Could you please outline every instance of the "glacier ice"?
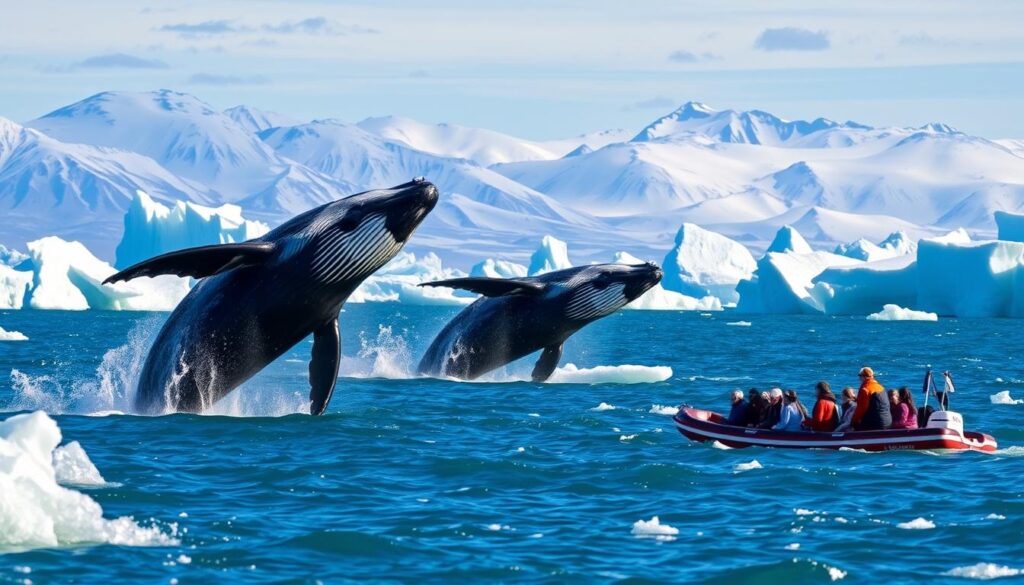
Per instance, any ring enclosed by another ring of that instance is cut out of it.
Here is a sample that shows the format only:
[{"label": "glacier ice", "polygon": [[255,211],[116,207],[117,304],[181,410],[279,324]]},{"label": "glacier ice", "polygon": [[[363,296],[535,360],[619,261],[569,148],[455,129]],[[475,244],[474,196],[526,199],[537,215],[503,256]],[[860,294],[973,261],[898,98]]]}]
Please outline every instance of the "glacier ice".
[{"label": "glacier ice", "polygon": [[0,264],[0,309],[21,309],[24,301],[25,295],[32,282],[32,272],[17,270],[9,266]]},{"label": "glacier ice", "polygon": [[[132,546],[166,546],[178,544],[178,539],[154,526],[142,527],[129,517],[105,518],[101,506],[86,494],[60,485],[59,481],[80,479],[88,481],[103,480],[83,450],[70,447],[58,448],[62,438],[61,431],[55,421],[42,411],[15,415],[0,422],[0,550],[13,547],[18,549],[104,543]],[[68,462],[77,465],[77,469],[67,469]]]},{"label": "glacier ice", "polygon": [[269,226],[265,223],[243,219],[241,207],[228,203],[216,209],[178,200],[171,208],[154,201],[147,193],[139,190],[130,204],[124,218],[124,232],[116,251],[115,267],[122,269],[141,261],[167,252],[195,246],[240,242],[261,236],[269,231]]},{"label": "glacier ice", "polygon": [[[663,287],[662,283],[658,283],[640,297],[627,305],[625,309],[644,310],[676,310],[691,311],[695,310],[710,311],[722,311],[722,304],[719,298],[711,295],[703,295],[699,298],[686,295],[675,291],[667,290]],[[642,260],[626,252],[619,252],[614,255],[612,262],[626,264],[641,264]]]},{"label": "glacier ice", "polygon": [[998,232],[997,239],[1003,241],[1024,242],[1024,215],[1011,213],[1003,211],[995,211],[994,218]]},{"label": "glacier ice", "polygon": [[897,231],[878,244],[873,243],[863,238],[849,244],[841,244],[836,248],[835,253],[841,255],[870,262],[916,253],[916,242],[911,240],[905,232]]},{"label": "glacier ice", "polygon": [[418,259],[412,252],[400,252],[391,261],[365,280],[353,293],[347,301],[354,303],[377,302],[397,302],[420,305],[464,305],[472,302],[476,297],[449,288],[439,287],[422,287],[418,285],[424,282],[464,276],[464,272],[444,267],[441,260],[436,254],[430,253]]},{"label": "glacier ice", "polygon": [[664,276],[661,284],[666,290],[678,292],[691,297],[700,298],[710,295],[716,297],[723,303],[734,303],[739,299],[735,289],[739,281],[749,278],[756,268],[756,261],[746,247],[724,236],[690,223],[684,223],[676,233],[674,248],[665,256],[663,264]]},{"label": "glacier ice", "polygon": [[0,341],[27,341],[28,337],[22,333],[18,331],[11,330],[11,331],[6,330],[0,327]]}]

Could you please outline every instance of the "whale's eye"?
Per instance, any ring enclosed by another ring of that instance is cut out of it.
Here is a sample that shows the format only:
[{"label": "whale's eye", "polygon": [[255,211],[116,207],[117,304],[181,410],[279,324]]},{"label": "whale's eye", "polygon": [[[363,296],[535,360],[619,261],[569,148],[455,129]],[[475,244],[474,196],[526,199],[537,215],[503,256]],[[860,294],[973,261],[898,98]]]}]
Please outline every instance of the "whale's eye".
[{"label": "whale's eye", "polygon": [[602,274],[595,279],[592,284],[594,288],[598,290],[602,290],[606,289],[609,285],[611,281],[610,277],[606,274]]},{"label": "whale's eye", "polygon": [[354,209],[348,210],[342,220],[338,224],[339,228],[344,231],[352,231],[359,225],[363,218],[364,214],[362,210],[355,207]]}]

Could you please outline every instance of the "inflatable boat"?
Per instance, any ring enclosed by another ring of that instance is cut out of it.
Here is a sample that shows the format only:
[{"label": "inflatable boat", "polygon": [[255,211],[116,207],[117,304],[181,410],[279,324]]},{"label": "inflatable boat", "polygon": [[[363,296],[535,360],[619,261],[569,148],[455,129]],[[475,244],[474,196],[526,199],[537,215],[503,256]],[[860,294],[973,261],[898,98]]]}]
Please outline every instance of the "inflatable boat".
[{"label": "inflatable boat", "polygon": [[802,432],[798,433],[740,427],[725,424],[725,418],[718,413],[683,406],[673,418],[678,431],[691,440],[704,442],[715,441],[732,448],[755,447],[767,447],[805,449],[834,449],[847,448],[871,451],[908,450],[968,450],[990,452],[997,450],[997,443],[991,435],[962,430],[962,418],[956,413],[949,411],[937,411],[933,413],[926,428],[907,430],[857,431],[839,432]]},{"label": "inflatable boat", "polygon": [[673,417],[676,427],[682,435],[692,440],[703,442],[715,441],[732,448],[754,447],[752,446],[803,449],[834,449],[847,448],[871,451],[908,450],[970,451],[994,452],[997,448],[997,441],[991,436],[980,432],[964,431],[962,415],[947,409],[949,395],[955,390],[950,372],[944,372],[945,385],[942,393],[936,389],[931,370],[927,370],[924,382],[925,408],[930,397],[936,397],[940,410],[928,411],[923,428],[870,431],[823,432],[788,432],[726,425],[726,419],[718,413],[684,406]]}]

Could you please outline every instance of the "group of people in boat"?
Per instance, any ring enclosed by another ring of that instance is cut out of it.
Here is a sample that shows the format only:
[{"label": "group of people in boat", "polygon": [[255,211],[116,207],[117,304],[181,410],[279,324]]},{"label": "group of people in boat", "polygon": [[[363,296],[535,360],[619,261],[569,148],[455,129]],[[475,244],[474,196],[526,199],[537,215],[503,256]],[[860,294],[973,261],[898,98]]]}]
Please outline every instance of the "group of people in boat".
[{"label": "group of people in boat", "polygon": [[875,378],[872,368],[864,367],[859,371],[860,385],[858,391],[851,387],[844,388],[838,400],[827,381],[819,381],[816,386],[816,401],[810,413],[800,400],[795,390],[783,390],[777,387],[765,392],[752,387],[746,397],[741,390],[733,390],[731,410],[725,424],[743,427],[769,429],[788,432],[833,432],[893,429],[916,429],[919,425],[919,417],[926,417],[928,413],[919,413],[915,405],[912,393],[906,386],[888,391]]}]

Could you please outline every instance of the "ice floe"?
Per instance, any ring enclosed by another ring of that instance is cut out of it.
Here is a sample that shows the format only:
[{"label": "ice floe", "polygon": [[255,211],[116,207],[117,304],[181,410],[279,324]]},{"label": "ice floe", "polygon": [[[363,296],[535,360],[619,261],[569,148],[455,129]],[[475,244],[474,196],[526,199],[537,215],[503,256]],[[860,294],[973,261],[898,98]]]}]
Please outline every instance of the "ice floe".
[{"label": "ice floe", "polygon": [[654,516],[649,520],[639,520],[635,522],[632,527],[631,533],[638,538],[653,538],[658,540],[667,541],[674,540],[679,533],[678,529],[667,524],[662,524],[658,516]]},{"label": "ice floe", "polygon": [[[155,526],[142,527],[129,517],[112,519],[104,518],[101,506],[86,494],[58,484],[60,477],[79,477],[86,458],[84,451],[64,451],[64,455],[54,454],[62,438],[58,424],[44,412],[37,412],[15,415],[0,422],[0,548],[18,549],[94,543],[106,543],[130,546],[166,546],[179,544],[175,534],[166,532]],[[68,470],[68,461],[74,461],[80,468],[73,473]],[[94,476],[83,478],[94,480],[99,476],[98,470]]]},{"label": "ice floe", "polygon": [[1005,405],[1011,405],[1024,404],[1024,399],[1014,399],[1008,390],[1004,390],[990,396],[990,401],[992,404]]},{"label": "ice floe", "polygon": [[579,368],[575,364],[570,363],[556,369],[546,383],[567,384],[633,384],[662,382],[672,377],[672,368],[667,366],[645,366],[639,365],[597,366],[590,368]]},{"label": "ice floe", "polygon": [[901,529],[916,530],[932,529],[936,526],[934,522],[919,516],[911,521],[899,523],[896,526]]},{"label": "ice floe", "polygon": [[894,304],[885,304],[880,312],[870,314],[866,317],[868,320],[883,321],[938,321],[938,316],[934,313],[920,311],[904,308]]},{"label": "ice floe", "polygon": [[0,326],[0,341],[27,341],[28,337],[24,334],[18,331],[11,330],[9,331],[4,329]]}]

